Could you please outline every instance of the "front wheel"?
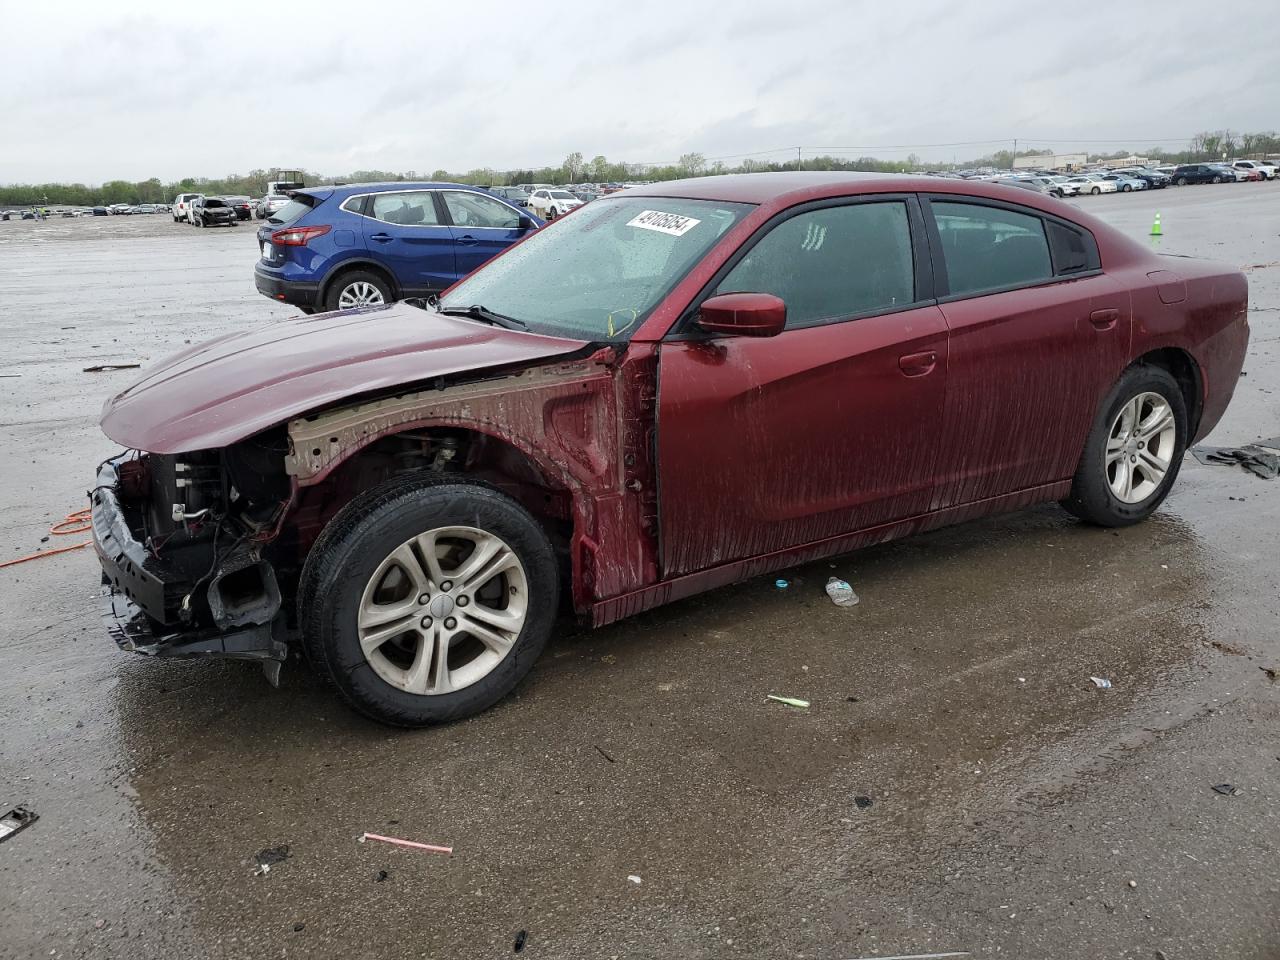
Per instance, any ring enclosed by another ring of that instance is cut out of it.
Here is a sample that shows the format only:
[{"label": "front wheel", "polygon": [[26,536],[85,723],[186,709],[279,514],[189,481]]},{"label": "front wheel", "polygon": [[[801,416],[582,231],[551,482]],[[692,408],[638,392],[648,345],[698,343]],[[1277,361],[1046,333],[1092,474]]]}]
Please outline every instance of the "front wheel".
[{"label": "front wheel", "polygon": [[554,551],[541,527],[520,505],[491,487],[422,476],[394,481],[356,498],[334,517],[314,546],[303,570],[298,613],[308,660],[353,708],[383,723],[410,728],[445,722],[480,712],[505,697],[528,672],[544,648],[556,618],[559,583]]},{"label": "front wheel", "polygon": [[1180,177],[1175,180],[1175,185],[1182,186],[1187,185],[1187,181],[1186,177]]},{"label": "front wheel", "polygon": [[1186,404],[1177,381],[1163,368],[1137,364],[1125,371],[1102,405],[1086,443],[1068,498],[1061,503],[1067,510],[1083,520],[1107,527],[1126,526],[1146,519],[1166,497],[1178,473],[1187,442],[1188,422]]},{"label": "front wheel", "polygon": [[1126,184],[1122,187],[1123,192],[1131,192],[1133,188],[1130,184]]},{"label": "front wheel", "polygon": [[1213,183],[1218,184],[1222,182],[1222,178],[1219,176],[1215,176],[1212,181]]},{"label": "front wheel", "polygon": [[195,225],[199,228],[204,228],[205,224],[203,217],[196,216],[195,221]]},{"label": "front wheel", "polygon": [[357,270],[343,275],[332,283],[326,297],[326,306],[328,310],[341,310],[367,306],[377,306],[392,302],[395,298],[386,279],[370,271]]}]

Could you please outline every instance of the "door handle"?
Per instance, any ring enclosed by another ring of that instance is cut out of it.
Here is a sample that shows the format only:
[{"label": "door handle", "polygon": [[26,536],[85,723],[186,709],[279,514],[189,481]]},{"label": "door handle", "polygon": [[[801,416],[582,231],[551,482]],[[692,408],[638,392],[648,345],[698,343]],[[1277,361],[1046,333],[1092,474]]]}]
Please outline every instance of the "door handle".
[{"label": "door handle", "polygon": [[457,238],[457,243],[461,245],[465,245],[469,246],[478,244],[479,241],[474,237],[470,235],[464,235],[461,237]]},{"label": "door handle", "polygon": [[1093,311],[1090,315],[1090,322],[1096,328],[1103,331],[1113,329],[1116,325],[1118,321],[1120,313],[1118,309],[1114,308],[1106,308]]},{"label": "door handle", "polygon": [[898,363],[903,374],[909,377],[919,377],[931,373],[937,365],[937,355],[934,350],[900,356]]},{"label": "door handle", "polygon": [[371,240],[381,243],[385,243],[390,241],[394,238],[390,235],[385,233],[378,233],[370,236]]}]

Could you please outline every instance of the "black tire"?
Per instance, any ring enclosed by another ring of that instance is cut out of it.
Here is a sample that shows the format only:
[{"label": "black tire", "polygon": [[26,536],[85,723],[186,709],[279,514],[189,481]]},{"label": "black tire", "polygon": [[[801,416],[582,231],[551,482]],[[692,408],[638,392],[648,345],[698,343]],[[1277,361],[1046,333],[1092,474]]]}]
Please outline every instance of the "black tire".
[{"label": "black tire", "polygon": [[1182,186],[1187,185],[1187,180],[1185,176],[1181,176],[1183,177],[1179,177],[1174,181],[1175,185]]},{"label": "black tire", "polygon": [[206,224],[202,216],[197,216],[195,219],[195,225],[199,228],[204,228]]},{"label": "black tire", "polygon": [[1125,184],[1122,189],[1123,192],[1131,192],[1133,188],[1131,184]]},{"label": "black tire", "polygon": [[1098,196],[1101,192],[1100,187],[1094,186],[1090,191],[1091,195]]},{"label": "black tire", "polygon": [[[330,521],[310,551],[300,582],[298,612],[305,655],[318,674],[333,685],[350,706],[374,720],[398,727],[419,727],[456,720],[483,711],[505,697],[525,676],[544,649],[558,613],[559,567],[545,532],[521,506],[497,490],[474,481],[419,476],[394,480],[357,497]],[[361,650],[355,624],[365,584],[390,553],[415,535],[440,526],[471,526],[499,536],[521,560],[528,586],[527,615],[519,635],[503,659],[478,681],[453,692],[435,695],[409,694],[380,677]]]},{"label": "black tire", "polygon": [[[1067,499],[1061,501],[1062,506],[1080,519],[1105,527],[1127,526],[1144,520],[1159,507],[1176,480],[1187,444],[1188,418],[1185,400],[1177,381],[1163,368],[1145,364],[1136,364],[1125,371],[1104,400],[1089,434]],[[1157,393],[1168,403],[1174,417],[1175,433],[1169,456],[1169,467],[1159,485],[1143,500],[1133,504],[1125,503],[1115,496],[1108,481],[1106,455],[1111,429],[1124,406],[1143,393]]]},{"label": "black tire", "polygon": [[331,311],[342,309],[338,302],[344,289],[351,284],[358,282],[368,283],[376,287],[381,294],[384,302],[388,304],[393,302],[397,299],[389,283],[382,275],[366,270],[353,270],[346,273],[341,274],[331,282],[325,296],[325,309]]},{"label": "black tire", "polygon": [[1222,182],[1221,176],[1217,176],[1215,175],[1212,181],[1213,183],[1218,184]]}]

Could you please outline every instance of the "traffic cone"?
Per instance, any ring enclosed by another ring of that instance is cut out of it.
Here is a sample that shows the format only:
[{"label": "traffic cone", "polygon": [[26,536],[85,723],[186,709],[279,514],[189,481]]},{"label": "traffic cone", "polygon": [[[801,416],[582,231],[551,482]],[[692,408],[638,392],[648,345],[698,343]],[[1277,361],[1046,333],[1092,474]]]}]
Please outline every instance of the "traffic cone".
[{"label": "traffic cone", "polygon": [[1150,236],[1154,237],[1158,237],[1162,236],[1162,230],[1160,214],[1157,212],[1150,231]]}]

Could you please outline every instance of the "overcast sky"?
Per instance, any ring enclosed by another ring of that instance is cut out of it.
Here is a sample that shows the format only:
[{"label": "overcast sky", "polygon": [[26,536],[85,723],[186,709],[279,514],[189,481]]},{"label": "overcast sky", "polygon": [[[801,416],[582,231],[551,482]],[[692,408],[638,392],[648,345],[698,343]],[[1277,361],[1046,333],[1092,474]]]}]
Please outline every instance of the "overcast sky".
[{"label": "overcast sky", "polygon": [[764,159],[845,148],[893,159],[913,152],[932,160],[973,157],[1013,143],[1070,149],[1169,146],[1204,129],[1265,130],[1280,126],[1280,18],[1265,5],[1179,0],[1048,5],[1000,0],[881,2],[853,0],[649,0],[624,6],[572,3],[323,2],[77,2],[0,0],[0,182],[132,180],[220,175],[276,166],[339,174],[359,169],[430,172],[559,164],[570,151],[636,162],[672,161],[690,150],[735,164],[742,154],[778,150]]}]

